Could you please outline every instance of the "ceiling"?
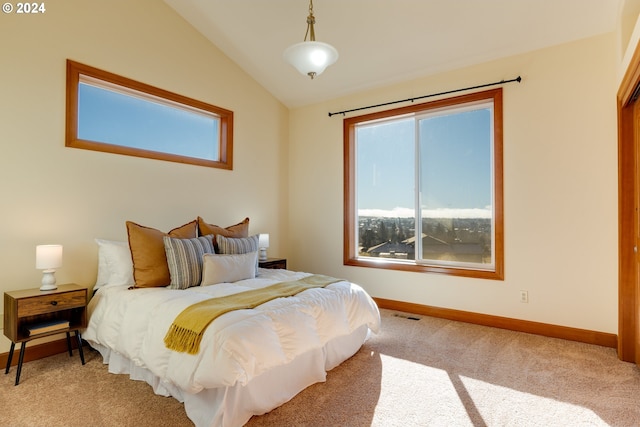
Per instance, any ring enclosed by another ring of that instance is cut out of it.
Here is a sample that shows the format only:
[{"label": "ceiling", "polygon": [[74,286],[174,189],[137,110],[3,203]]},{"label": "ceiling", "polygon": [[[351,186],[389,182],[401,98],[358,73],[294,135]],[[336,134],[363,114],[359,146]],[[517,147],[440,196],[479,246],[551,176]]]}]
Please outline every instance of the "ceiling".
[{"label": "ceiling", "polygon": [[[331,44],[340,52],[338,61],[313,80],[300,74],[281,58],[286,47],[304,40],[309,5],[308,0],[165,0],[172,8],[285,105],[291,108],[319,102],[360,91],[428,75],[609,32],[615,30],[621,0],[315,0],[314,5],[316,40]],[[512,76],[495,76],[500,79]]]}]

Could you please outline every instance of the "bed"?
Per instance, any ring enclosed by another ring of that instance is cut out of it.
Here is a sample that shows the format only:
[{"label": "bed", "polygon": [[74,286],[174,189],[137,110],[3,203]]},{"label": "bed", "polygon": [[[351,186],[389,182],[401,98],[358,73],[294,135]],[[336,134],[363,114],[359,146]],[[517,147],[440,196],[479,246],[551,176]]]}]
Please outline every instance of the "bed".
[{"label": "bed", "polygon": [[[311,273],[258,268],[251,249],[233,257],[205,255],[199,280],[202,286],[190,286],[178,289],[164,286],[135,287],[135,266],[130,266],[127,257],[135,258],[131,243],[97,240],[100,249],[97,290],[88,305],[89,321],[81,336],[101,354],[111,373],[129,375],[131,379],[147,381],[156,394],[173,397],[184,403],[186,413],[196,426],[242,426],[253,416],[266,413],[286,402],[311,384],[325,381],[326,373],[356,353],[370,334],[380,329],[380,314],[374,301],[359,285],[337,278],[325,285],[304,290],[290,296],[272,299],[253,308],[228,311],[211,321],[201,335],[198,351],[193,354],[169,349],[165,342],[170,328],[187,308],[214,299],[220,300],[231,295],[256,291],[312,278]],[[226,265],[225,277],[217,276],[212,283],[204,285],[212,270],[206,266],[210,257],[217,262],[242,259],[244,267],[233,264]],[[235,281],[234,272],[239,269],[254,269],[248,277]]]}]

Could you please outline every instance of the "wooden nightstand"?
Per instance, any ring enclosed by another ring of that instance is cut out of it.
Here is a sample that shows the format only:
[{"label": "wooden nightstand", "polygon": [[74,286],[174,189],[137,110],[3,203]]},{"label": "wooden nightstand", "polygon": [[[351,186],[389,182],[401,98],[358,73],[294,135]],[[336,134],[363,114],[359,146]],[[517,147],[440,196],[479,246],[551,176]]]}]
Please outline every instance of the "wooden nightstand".
[{"label": "wooden nightstand", "polygon": [[268,258],[264,261],[259,261],[259,268],[276,269],[286,269],[287,267],[287,260],[284,258]]},{"label": "wooden nightstand", "polygon": [[27,342],[34,339],[56,334],[66,333],[68,352],[72,356],[70,332],[75,332],[80,356],[83,366],[85,363],[80,334],[78,330],[86,327],[87,288],[72,284],[65,284],[52,291],[41,291],[37,288],[7,292],[4,295],[4,334],[12,341],[8,357],[5,374],[9,373],[16,342],[21,344],[15,384],[18,386]]}]

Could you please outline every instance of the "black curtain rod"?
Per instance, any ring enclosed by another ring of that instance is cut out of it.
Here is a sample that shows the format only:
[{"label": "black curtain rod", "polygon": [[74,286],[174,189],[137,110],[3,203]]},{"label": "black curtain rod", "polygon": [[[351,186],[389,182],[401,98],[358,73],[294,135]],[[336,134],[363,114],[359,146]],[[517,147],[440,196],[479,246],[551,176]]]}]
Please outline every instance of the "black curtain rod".
[{"label": "black curtain rod", "polygon": [[416,100],[421,99],[458,92],[482,88],[497,85],[509,83],[514,82],[521,82],[522,78],[518,76],[519,77],[508,80],[503,80],[496,82],[490,83],[469,87],[458,89],[437,93],[394,101],[373,105],[351,109],[333,113],[329,112],[328,115],[330,117],[341,114],[344,115],[347,113],[361,110],[379,107],[398,103],[407,102],[412,102]]}]

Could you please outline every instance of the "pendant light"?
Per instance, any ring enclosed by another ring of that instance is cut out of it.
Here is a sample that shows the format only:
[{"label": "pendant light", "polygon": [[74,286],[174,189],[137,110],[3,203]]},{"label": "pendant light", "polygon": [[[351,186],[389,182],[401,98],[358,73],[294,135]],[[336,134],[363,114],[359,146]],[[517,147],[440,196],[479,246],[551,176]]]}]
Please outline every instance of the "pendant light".
[{"label": "pendant light", "polygon": [[[304,41],[293,45],[286,49],[283,54],[285,60],[297,69],[301,74],[310,76],[313,79],[324,71],[326,67],[335,63],[339,56],[337,50],[332,46],[326,43],[316,41],[314,28],[315,20],[313,13],[313,0],[310,0],[309,10],[309,14],[307,18],[307,30],[305,36]],[[306,40],[309,36],[309,41]]]}]

